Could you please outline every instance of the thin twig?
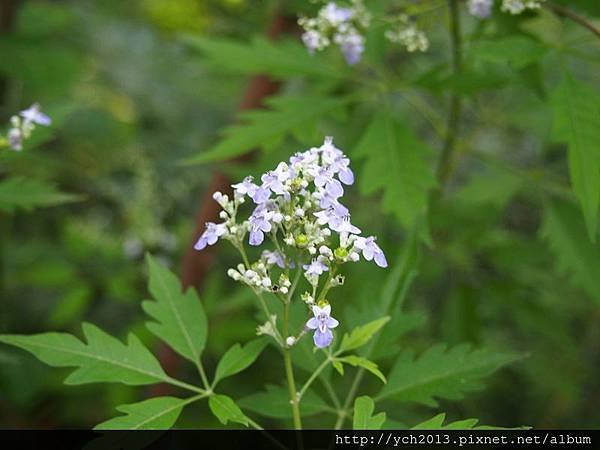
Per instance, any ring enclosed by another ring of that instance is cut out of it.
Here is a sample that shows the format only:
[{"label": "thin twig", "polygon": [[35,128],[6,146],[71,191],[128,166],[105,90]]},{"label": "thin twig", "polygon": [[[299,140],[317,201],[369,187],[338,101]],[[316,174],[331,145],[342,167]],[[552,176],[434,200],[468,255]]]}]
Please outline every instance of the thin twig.
[{"label": "thin twig", "polygon": [[546,2],[543,3],[544,7],[559,16],[567,18],[577,23],[590,31],[595,35],[600,38],[600,28],[597,27],[584,17],[562,6],[552,3]]}]

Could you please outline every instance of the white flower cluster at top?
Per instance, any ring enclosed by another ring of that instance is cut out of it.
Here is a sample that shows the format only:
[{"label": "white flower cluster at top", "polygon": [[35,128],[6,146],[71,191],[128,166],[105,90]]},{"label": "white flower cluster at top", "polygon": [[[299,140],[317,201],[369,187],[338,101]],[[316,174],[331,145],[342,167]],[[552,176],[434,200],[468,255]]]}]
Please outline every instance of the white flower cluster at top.
[{"label": "white flower cluster at top", "polygon": [[[307,322],[307,329],[315,329],[315,344],[320,347],[328,346],[332,338],[330,330],[337,322],[330,318],[326,295],[329,289],[344,284],[344,277],[337,273],[342,264],[361,260],[374,261],[379,267],[387,267],[386,257],[373,236],[363,237],[360,229],[351,223],[349,209],[340,202],[346,186],[354,184],[354,175],[349,166],[350,161],[341,150],[335,147],[331,138],[326,138],[323,145],[294,155],[286,162],[282,162],[273,170],[262,175],[258,184],[250,176],[234,186],[233,198],[216,191],[213,197],[223,209],[220,213],[221,223],[206,223],[206,229],[194,247],[201,250],[221,239],[229,240],[241,253],[243,262],[227,271],[231,278],[249,286],[256,292],[271,292],[285,302],[289,302],[302,273],[312,287],[312,292],[305,292],[301,297],[317,320]],[[263,250],[258,260],[250,263],[244,247],[246,239],[251,246],[259,246],[268,240],[271,248]],[[269,317],[269,322],[259,328],[260,333],[275,335],[275,319]],[[238,218],[247,199],[253,204],[253,210],[247,219]],[[294,269],[298,272],[294,280],[290,282],[290,273]]]},{"label": "white flower cluster at top", "polygon": [[[503,11],[515,15],[521,14],[527,10],[532,10],[539,9],[544,0],[502,0],[501,9]],[[468,9],[470,14],[481,19],[488,18],[491,14],[495,0],[468,0]]]},{"label": "white flower cluster at top", "polygon": [[394,43],[400,44],[405,47],[407,51],[412,52],[418,51],[425,52],[429,47],[429,41],[425,33],[417,27],[417,25],[406,15],[403,14],[398,17],[398,22],[395,28],[390,30],[386,31],[385,35],[387,39]]},{"label": "white flower cluster at top", "polygon": [[348,64],[353,65],[359,62],[364,49],[364,38],[360,31],[368,26],[370,21],[370,15],[364,6],[361,0],[352,0],[348,7],[341,7],[331,1],[321,8],[316,17],[312,18],[302,17],[298,23],[305,29],[302,39],[309,52],[321,51],[329,46],[332,42],[338,45]]},{"label": "white flower cluster at top", "polygon": [[5,139],[0,134],[0,149],[5,142],[12,150],[21,151],[23,147],[23,142],[31,136],[31,134],[37,125],[47,126],[51,125],[51,119],[46,115],[42,113],[38,104],[36,103],[29,108],[20,112],[20,114],[12,116],[10,120],[11,126]]}]

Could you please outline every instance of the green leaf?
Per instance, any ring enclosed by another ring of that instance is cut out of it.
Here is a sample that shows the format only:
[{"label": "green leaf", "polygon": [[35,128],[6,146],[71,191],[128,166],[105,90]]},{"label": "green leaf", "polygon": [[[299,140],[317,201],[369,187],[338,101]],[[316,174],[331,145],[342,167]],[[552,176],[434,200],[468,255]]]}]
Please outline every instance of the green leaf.
[{"label": "green leaf", "polygon": [[504,37],[478,41],[473,44],[470,49],[470,55],[477,60],[503,65],[510,65],[514,69],[519,70],[541,59],[545,54],[547,48],[536,41],[523,35],[513,35]]},{"label": "green leaf", "polygon": [[555,263],[559,272],[569,276],[573,284],[585,290],[593,300],[600,303],[600,245],[591,243],[586,239],[581,237],[585,234],[585,225],[580,215],[574,206],[564,202],[550,201],[545,204],[543,221],[541,232],[548,242],[555,256]]},{"label": "green leaf", "polygon": [[299,127],[304,127],[325,115],[344,106],[348,101],[347,99],[329,98],[311,95],[286,95],[268,98],[265,103],[272,109],[260,110],[254,110],[243,112],[240,117],[242,123],[226,128],[224,137],[213,147],[188,160],[189,164],[195,164],[226,160],[258,148],[266,149],[267,144],[282,139]]},{"label": "green leaf", "polygon": [[80,197],[58,191],[54,185],[42,181],[31,179],[18,177],[14,177],[0,182],[0,210],[9,213],[17,209],[30,211],[34,208],[52,206],[77,201]]},{"label": "green leaf", "polygon": [[276,78],[286,78],[304,75],[308,76],[340,78],[344,75],[344,71],[337,70],[321,59],[312,57],[303,46],[292,40],[269,41],[262,37],[255,37],[249,42],[230,39],[200,37],[196,36],[185,36],[184,41],[192,47],[198,49],[217,67],[233,73],[248,75],[253,74],[267,74]]},{"label": "green leaf", "polygon": [[[379,369],[377,364],[365,358],[354,355],[350,355],[345,357],[336,358],[335,361],[343,362],[351,365],[355,367],[359,366],[364,368],[379,378],[383,383],[387,382],[385,377]],[[343,370],[341,374],[343,375]]]},{"label": "green leaf", "polygon": [[465,393],[478,390],[482,387],[481,379],[507,364],[520,359],[522,355],[511,353],[498,353],[483,349],[471,350],[469,345],[460,345],[448,350],[445,345],[435,345],[415,359],[413,353],[409,351],[401,353],[389,374],[387,383],[376,397],[376,400],[391,398],[398,401],[412,401],[431,406],[438,406],[435,397],[453,400],[462,399]]},{"label": "green leaf", "polygon": [[[262,415],[266,417],[277,418],[288,418],[292,416],[289,393],[287,387],[280,386],[266,385],[266,391],[255,393],[243,398],[238,401],[239,405],[244,408]],[[300,405],[300,411],[303,416],[313,415],[331,409],[324,400],[312,391],[308,390],[303,395]]]},{"label": "green leaf", "polygon": [[390,319],[389,315],[370,322],[364,325],[356,327],[350,334],[345,334],[342,341],[339,351],[340,353],[355,349],[364,345],[371,339],[373,335],[379,331]]},{"label": "green leaf", "polygon": [[207,319],[201,303],[194,289],[189,289],[183,294],[179,279],[167,269],[159,265],[149,254],[147,260],[149,271],[149,290],[155,301],[145,301],[141,304],[145,312],[157,321],[155,322],[147,322],[147,327],[150,331],[165,342],[183,357],[197,364],[205,346],[207,337]]},{"label": "green leaf", "polygon": [[581,205],[587,228],[589,238],[595,243],[598,220],[598,210],[600,203],[600,95],[593,89],[584,84],[576,81],[568,73],[554,93],[553,102],[555,121],[554,131],[557,139],[568,143],[568,156],[570,176],[574,191]]},{"label": "green leaf", "polygon": [[118,382],[130,385],[145,385],[169,380],[157,360],[139,340],[134,334],[130,334],[127,345],[91,324],[85,322],[82,326],[87,345],[74,336],[66,333],[45,333],[34,335],[0,335],[0,342],[19,347],[31,353],[43,362],[53,367],[78,367],[65,380],[65,384],[78,384],[100,382]]},{"label": "green leaf", "polygon": [[359,185],[363,194],[368,195],[383,190],[382,205],[384,212],[393,213],[404,226],[412,229],[424,212],[427,205],[427,193],[436,183],[431,169],[423,158],[430,152],[428,148],[416,138],[407,126],[392,119],[389,114],[379,113],[373,119],[354,150],[353,156],[365,159],[363,171],[359,179]]},{"label": "green leaf", "polygon": [[222,379],[238,373],[244,370],[254,363],[267,344],[267,340],[263,339],[256,339],[246,344],[242,349],[241,344],[236,344],[229,349],[222,357],[217,366],[214,383],[216,384]]},{"label": "green leaf", "polygon": [[214,415],[218,418],[221,423],[226,425],[229,421],[244,424],[242,425],[248,426],[248,419],[241,410],[229,396],[213,394],[209,399],[209,406]]},{"label": "green leaf", "polygon": [[374,416],[373,417],[374,405],[373,400],[367,396],[356,397],[354,405],[353,424],[353,430],[380,430],[386,419],[386,413],[382,412]]},{"label": "green leaf", "polygon": [[137,403],[118,406],[117,410],[126,414],[126,415],[113,418],[97,425],[94,429],[99,430],[127,430],[170,429],[176,422],[184,406],[192,401],[192,399],[183,399],[172,397],[155,397]]},{"label": "green leaf", "polygon": [[479,421],[478,419],[468,419],[457,421],[444,425],[444,421],[447,414],[441,413],[411,428],[413,430],[465,430],[469,429],[478,430],[493,430],[528,429],[528,427],[509,428],[479,425],[481,426],[476,426]]}]

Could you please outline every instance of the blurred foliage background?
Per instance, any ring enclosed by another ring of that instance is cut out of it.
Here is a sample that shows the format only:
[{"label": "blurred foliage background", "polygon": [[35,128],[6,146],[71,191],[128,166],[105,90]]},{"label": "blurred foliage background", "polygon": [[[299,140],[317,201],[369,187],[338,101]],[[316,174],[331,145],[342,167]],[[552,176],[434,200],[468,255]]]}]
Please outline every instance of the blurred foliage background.
[{"label": "blurred foliage background", "polygon": [[[555,135],[551,92],[561,77],[560,64],[600,93],[600,38],[546,11],[517,18],[498,14],[486,24],[464,17],[467,69],[459,78],[449,74],[450,56],[447,30],[434,24],[445,16],[431,17],[429,53],[412,56],[389,48],[373,29],[362,66],[350,69],[333,50],[297,62],[301,70],[274,57],[273,70],[252,51],[252,38],[265,35],[275,15],[315,11],[310,2],[286,2],[238,0],[0,1],[0,8],[15,10],[0,36],[0,123],[6,123],[11,114],[37,101],[55,121],[50,131],[40,133],[22,153],[0,152],[0,177],[17,175],[55,183],[62,191],[79,195],[78,201],[30,212],[0,213],[0,333],[27,333],[58,330],[80,334],[80,321],[89,321],[122,338],[131,330],[160,352],[160,345],[143,326],[140,302],[147,297],[144,252],[158,256],[176,272],[194,239],[194,218],[216,168],[236,178],[258,173],[296,151],[321,143],[323,135],[334,135],[338,145],[352,156],[355,173],[368,181],[350,190],[353,222],[375,234],[394,266],[413,226],[411,190],[393,189],[380,207],[376,175],[387,165],[377,142],[365,142],[364,134],[373,114],[390,107],[397,122],[421,140],[429,166],[433,167],[442,147],[448,95],[459,92],[465,101],[456,165],[443,195],[429,207],[428,227],[421,227],[418,275],[404,303],[407,334],[387,349],[391,356],[406,346],[421,351],[435,342],[469,343],[528,353],[528,357],[491,377],[485,389],[458,403],[440,402],[451,418],[479,417],[483,423],[557,428],[598,426],[600,420],[597,404],[600,400],[600,247],[590,239],[581,211],[570,189],[565,147]],[[65,371],[48,368],[24,352],[0,347],[0,427],[89,427],[113,415],[113,405],[135,401],[149,393],[143,389],[112,385],[62,386]],[[245,162],[187,165],[181,162],[206,153],[217,142],[219,129],[232,123],[250,77],[264,70],[281,81],[281,92],[330,99],[358,96],[362,101],[336,107],[277,136],[254,131],[267,151]],[[230,344],[247,341],[255,332],[255,311],[247,293],[230,282],[224,274],[237,258],[222,244],[199,291],[209,317],[210,334],[206,365],[212,368]],[[347,276],[348,284],[336,292],[348,323],[357,311],[367,309],[379,294],[386,272],[360,264]],[[271,349],[243,376],[224,383],[231,394],[239,398],[268,383],[281,383],[283,372]],[[388,414],[404,424],[433,415],[427,406],[393,406]],[[181,426],[210,427],[218,424],[205,408],[186,410]],[[595,21],[600,15],[597,1],[561,2]],[[293,30],[283,42],[296,52],[300,46]],[[180,376],[194,378],[185,366],[174,365]]]}]

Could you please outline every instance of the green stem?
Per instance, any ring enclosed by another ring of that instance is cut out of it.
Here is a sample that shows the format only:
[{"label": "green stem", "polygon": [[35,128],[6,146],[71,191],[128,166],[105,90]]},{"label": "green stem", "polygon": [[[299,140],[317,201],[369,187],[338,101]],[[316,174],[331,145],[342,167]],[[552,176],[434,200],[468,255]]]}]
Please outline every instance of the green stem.
[{"label": "green stem", "polygon": [[201,361],[199,360],[197,361],[196,362],[196,366],[198,370],[203,384],[206,390],[210,390],[210,384],[203,366]]},{"label": "green stem", "polygon": [[184,389],[199,393],[208,395],[210,393],[206,390],[198,387],[178,380],[167,376],[163,381],[172,385],[177,386]]},{"label": "green stem", "polygon": [[[455,153],[457,136],[459,131],[462,109],[462,96],[458,93],[453,93],[451,97],[444,146],[440,158],[436,172],[439,187],[435,194],[435,198],[439,197],[443,192],[445,186],[448,182],[456,164],[456,157]],[[450,33],[452,53],[452,66],[454,74],[459,74],[462,69],[462,43],[459,4],[459,0],[448,0],[450,15]]]},{"label": "green stem", "polygon": [[302,427],[299,406],[299,400],[296,391],[295,383],[292,364],[291,359],[290,352],[288,348],[284,348],[283,350],[286,375],[288,386],[290,398],[290,402],[292,409],[294,428],[299,430],[303,428]]},{"label": "green stem", "polygon": [[309,378],[305,383],[298,395],[298,401],[300,401],[307,390],[314,381],[332,360],[332,358],[328,355],[326,359],[322,362]]}]

